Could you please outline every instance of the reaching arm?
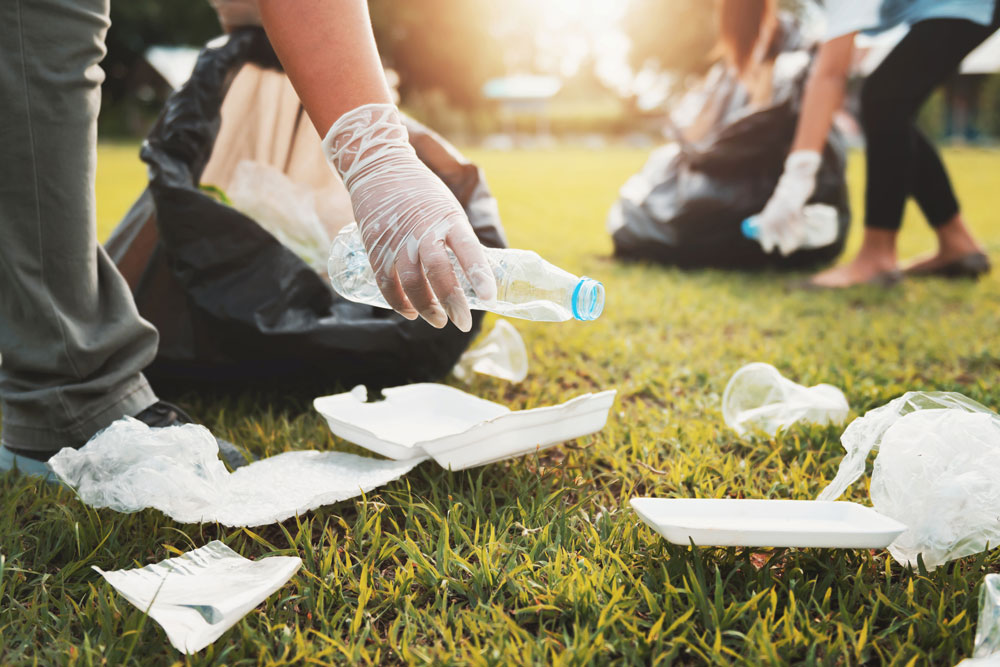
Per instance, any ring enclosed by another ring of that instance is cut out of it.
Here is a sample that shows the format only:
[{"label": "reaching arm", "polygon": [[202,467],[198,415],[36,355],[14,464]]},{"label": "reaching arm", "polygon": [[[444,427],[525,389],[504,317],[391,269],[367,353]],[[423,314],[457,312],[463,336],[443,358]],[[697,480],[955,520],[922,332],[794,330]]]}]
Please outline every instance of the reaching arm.
[{"label": "reaching arm", "polygon": [[445,327],[449,318],[464,332],[472,326],[470,309],[446,250],[451,249],[479,298],[488,301],[496,298],[496,283],[483,250],[461,206],[442,181],[417,158],[388,89],[371,28],[365,0],[260,0],[260,15],[268,37],[315,127],[324,136],[323,147],[330,164],[341,176],[351,196],[355,217],[380,289],[389,304],[410,320],[420,315],[435,327]]},{"label": "reaching arm", "polygon": [[831,128],[834,114],[843,102],[847,77],[852,57],[855,32],[827,41],[821,46],[805,89],[802,106],[792,151],[806,150],[822,152]]},{"label": "reaching arm", "polygon": [[375,43],[366,2],[359,0],[260,0],[259,5],[262,21],[270,41],[311,120],[322,137],[337,119],[354,108],[371,103],[392,103]]},{"label": "reaching arm", "polygon": [[816,174],[821,163],[821,155],[831,128],[834,114],[843,102],[846,81],[853,52],[854,32],[830,40],[821,46],[815,64],[807,82],[792,149],[785,162],[784,170],[772,195],[759,216],[758,222],[760,242],[766,252],[770,252],[776,247],[784,256],[794,251],[801,242],[803,208],[815,190]]}]

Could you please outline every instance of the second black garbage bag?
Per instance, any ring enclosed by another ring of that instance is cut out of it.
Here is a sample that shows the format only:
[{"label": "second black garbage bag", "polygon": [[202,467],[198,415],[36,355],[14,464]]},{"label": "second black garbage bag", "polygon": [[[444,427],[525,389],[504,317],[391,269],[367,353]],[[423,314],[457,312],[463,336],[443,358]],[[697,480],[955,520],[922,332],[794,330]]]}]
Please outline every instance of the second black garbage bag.
[{"label": "second black garbage bag", "polygon": [[[319,137],[297,101],[262,30],[246,28],[210,44],[201,52],[190,80],[171,96],[140,152],[149,169],[150,184],[108,240],[107,249],[130,284],[141,314],[160,330],[158,357],[147,373],[155,383],[303,383],[331,387],[359,384],[380,387],[444,378],[479,330],[483,314],[474,312],[474,329],[466,335],[451,325],[439,331],[420,320],[409,322],[394,312],[344,300],[332,290],[328,279],[252,218],[220,200],[248,160],[267,163],[258,173],[273,169],[314,190],[324,220],[342,218],[336,225],[351,222],[349,198],[322,158]],[[420,159],[446,183],[465,209],[480,241],[491,248],[506,245],[495,201],[486,186],[481,171],[436,134],[412,120],[407,122],[411,141]],[[214,196],[203,184],[217,186]]]},{"label": "second black garbage bag", "polygon": [[742,220],[761,211],[775,188],[793,140],[804,87],[812,54],[792,21],[784,18],[764,75],[768,78],[763,88],[749,90],[724,63],[718,63],[675,109],[669,124],[674,136],[671,142],[655,150],[641,171],[627,181],[608,216],[608,230],[612,234],[615,256],[624,259],[649,260],[685,268],[717,267],[729,269],[802,268],[830,262],[843,251],[850,219],[846,177],[846,145],[839,131],[833,129],[828,138],[811,203],[829,205],[837,211],[838,233],[830,245],[796,251],[787,256],[765,253],[757,241],[745,238],[741,231]]}]

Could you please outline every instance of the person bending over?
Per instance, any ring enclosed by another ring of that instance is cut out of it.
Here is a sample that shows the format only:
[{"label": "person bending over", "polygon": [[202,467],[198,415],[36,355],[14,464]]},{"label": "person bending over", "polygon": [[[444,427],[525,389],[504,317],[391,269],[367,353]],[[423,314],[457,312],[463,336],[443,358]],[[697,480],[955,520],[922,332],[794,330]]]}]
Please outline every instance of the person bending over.
[{"label": "person bending over", "polygon": [[[97,241],[95,203],[96,129],[106,32],[109,25],[109,0],[11,0],[0,3],[0,139],[5,155],[0,167],[0,382],[0,471],[15,468],[30,474],[48,475],[45,461],[62,447],[80,447],[95,433],[127,414],[156,427],[190,421],[180,409],[158,400],[142,373],[155,357],[159,335],[138,313],[127,284]],[[445,249],[451,248],[482,299],[495,299],[495,285],[483,251],[461,206],[445,185],[415,155],[386,84],[364,0],[260,0],[259,17],[308,114],[321,135],[328,160],[344,179],[379,286],[390,305],[411,320],[421,316],[439,329],[450,320],[467,332],[471,327],[471,313]],[[244,462],[241,454],[229,443],[220,442],[220,449],[231,466]],[[253,12],[253,2],[233,3]],[[214,0],[223,15],[226,1]]]},{"label": "person bending over", "polygon": [[950,79],[966,56],[1000,27],[1000,11],[995,0],[965,0],[959,3],[936,0],[828,0],[828,31],[807,84],[795,139],[780,181],[760,216],[761,237],[785,252],[793,247],[803,208],[812,194],[822,149],[836,111],[841,105],[856,34],[860,31],[882,31],[899,24],[910,24],[909,32],[865,81],[861,93],[861,120],[866,142],[867,183],[865,197],[865,230],[861,249],[851,262],[814,275],[809,285],[822,288],[842,288],[860,284],[895,284],[902,276],[897,264],[896,242],[907,197],[912,196],[937,234],[938,252],[913,262],[905,271],[910,275],[978,276],[990,270],[989,260],[967,228],[946,170],[934,146],[915,125],[917,113],[934,89]]}]

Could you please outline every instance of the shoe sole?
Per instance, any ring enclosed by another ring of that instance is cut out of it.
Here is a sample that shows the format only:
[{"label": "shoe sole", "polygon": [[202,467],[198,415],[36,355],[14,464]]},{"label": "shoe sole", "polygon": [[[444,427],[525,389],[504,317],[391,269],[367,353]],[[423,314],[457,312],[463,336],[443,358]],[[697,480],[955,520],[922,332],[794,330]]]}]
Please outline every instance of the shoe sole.
[{"label": "shoe sole", "polygon": [[15,471],[24,476],[36,478],[51,484],[64,486],[62,482],[46,462],[15,454],[5,447],[0,446],[0,474]]},{"label": "shoe sole", "polygon": [[904,274],[900,271],[896,270],[881,273],[866,281],[847,286],[827,286],[814,283],[809,279],[792,282],[788,286],[789,290],[802,291],[812,291],[816,292],[845,290],[857,287],[872,286],[887,289],[898,286],[904,279]]},{"label": "shoe sole", "polygon": [[991,271],[991,264],[989,259],[984,253],[972,253],[935,269],[927,270],[907,270],[907,275],[918,277],[942,277],[952,279],[978,279]]}]

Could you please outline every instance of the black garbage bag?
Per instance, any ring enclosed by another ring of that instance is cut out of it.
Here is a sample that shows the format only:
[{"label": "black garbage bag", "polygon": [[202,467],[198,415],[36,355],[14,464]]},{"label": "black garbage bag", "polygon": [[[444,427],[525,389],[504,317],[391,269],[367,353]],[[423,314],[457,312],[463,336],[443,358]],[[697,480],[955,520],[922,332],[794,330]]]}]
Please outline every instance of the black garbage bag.
[{"label": "black garbage bag", "polygon": [[[445,377],[477,332],[483,315],[475,312],[473,332],[463,333],[452,325],[438,331],[421,320],[408,321],[394,312],[346,301],[334,292],[326,279],[251,219],[198,187],[220,131],[220,110],[236,74],[247,65],[270,71],[281,69],[262,29],[243,29],[209,45],[201,52],[190,80],[170,97],[140,152],[149,169],[149,185],[113,233],[106,246],[131,287],[141,315],[154,324],[161,334],[158,355],[147,373],[154,384],[168,383],[174,387],[206,382],[243,386],[257,381],[268,386],[291,384],[337,388],[363,383],[376,388]],[[496,206],[479,170],[433,132],[408,119],[410,139],[420,158],[446,183],[463,205],[481,242],[490,247],[506,246]],[[312,133],[310,149],[319,154],[319,138],[299,109],[293,121],[303,127],[286,128],[287,123],[258,123],[256,128],[230,127],[234,145],[250,144],[250,132],[269,133],[256,143],[269,147]]]},{"label": "black garbage bag", "polygon": [[[778,252],[764,253],[759,243],[742,236],[741,221],[763,209],[778,181],[793,140],[810,57],[799,40],[789,39],[774,68],[772,103],[750,113],[746,108],[730,108],[718,115],[720,122],[698,143],[686,142],[678,130],[676,140],[655,150],[642,170],[624,185],[608,216],[608,230],[612,234],[615,256],[625,259],[651,260],[684,268],[760,269],[765,268],[799,269],[831,262],[842,252],[851,220],[846,179],[846,143],[835,128],[828,137],[811,202],[831,205],[838,211],[839,231],[834,243],[820,248],[799,250],[783,258]],[[734,78],[720,66],[708,75],[698,103],[702,109],[717,112],[720,106],[742,104],[733,98]]]}]

